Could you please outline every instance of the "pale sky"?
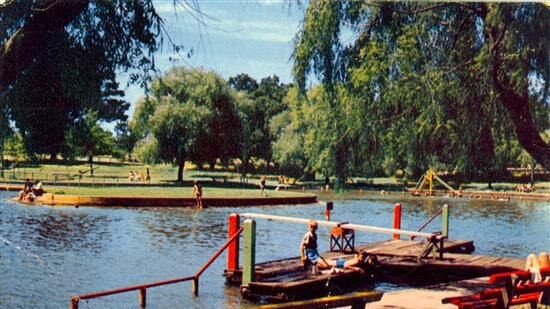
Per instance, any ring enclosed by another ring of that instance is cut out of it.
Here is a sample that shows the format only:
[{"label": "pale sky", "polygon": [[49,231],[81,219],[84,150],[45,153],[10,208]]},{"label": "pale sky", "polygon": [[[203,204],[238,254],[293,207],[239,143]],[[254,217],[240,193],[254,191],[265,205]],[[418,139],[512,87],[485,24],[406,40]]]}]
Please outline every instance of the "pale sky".
[{"label": "pale sky", "polygon": [[[241,73],[246,73],[258,81],[264,77],[277,75],[282,82],[292,82],[292,77],[291,73],[292,65],[290,58],[293,47],[293,39],[299,28],[300,22],[303,16],[303,10],[297,6],[296,1],[238,1],[214,1],[188,1],[198,5],[203,15],[203,23],[194,18],[181,6],[174,12],[173,0],[159,0],[155,2],[156,11],[165,19],[167,32],[176,43],[184,45],[185,51],[181,54],[186,54],[192,50],[192,56],[176,63],[169,62],[169,58],[182,58],[172,53],[172,48],[165,48],[162,53],[157,53],[156,64],[162,72],[175,65],[185,65],[192,68],[201,68],[214,71],[226,79]],[[143,94],[143,90],[133,86],[126,89],[126,98],[132,105],[128,113],[132,116],[135,100]],[[120,77],[121,82],[125,77]],[[124,87],[125,82],[120,85]]]}]

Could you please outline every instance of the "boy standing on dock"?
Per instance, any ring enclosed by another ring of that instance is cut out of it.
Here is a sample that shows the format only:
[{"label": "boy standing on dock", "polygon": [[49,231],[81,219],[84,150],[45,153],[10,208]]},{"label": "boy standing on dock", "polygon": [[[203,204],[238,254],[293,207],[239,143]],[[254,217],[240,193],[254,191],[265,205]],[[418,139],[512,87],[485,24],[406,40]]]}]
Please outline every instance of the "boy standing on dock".
[{"label": "boy standing on dock", "polygon": [[319,254],[317,248],[317,236],[316,231],[318,227],[318,223],[314,220],[310,220],[308,224],[309,231],[305,233],[303,237],[300,245],[300,249],[301,259],[305,267],[309,263],[317,265],[319,269],[325,269],[330,267],[326,262]]},{"label": "boy standing on dock", "polygon": [[192,193],[196,198],[196,204],[197,208],[202,209],[203,209],[202,194],[202,187],[197,179],[194,182],[193,193]]}]

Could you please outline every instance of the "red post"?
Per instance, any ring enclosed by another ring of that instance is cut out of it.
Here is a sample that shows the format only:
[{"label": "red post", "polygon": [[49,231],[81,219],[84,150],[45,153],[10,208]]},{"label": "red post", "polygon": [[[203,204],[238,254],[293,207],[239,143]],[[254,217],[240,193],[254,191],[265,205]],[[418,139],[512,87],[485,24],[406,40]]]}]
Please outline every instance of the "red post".
[{"label": "red post", "polygon": [[[239,239],[237,239],[231,243],[228,248],[227,263],[227,270],[232,271],[237,270],[239,266]],[[240,218],[238,214],[234,213],[229,216],[229,221],[228,240],[239,230],[240,226]]]},{"label": "red post", "polygon": [[79,301],[78,299],[72,298],[71,300],[70,309],[78,309]]},{"label": "red post", "polygon": [[140,306],[143,308],[147,307],[146,306],[146,288],[143,287],[139,289],[139,294],[138,298]]},{"label": "red post", "polygon": [[330,221],[331,210],[333,209],[333,202],[327,202],[326,204],[326,208],[325,212],[326,220],[329,221]]},{"label": "red post", "polygon": [[[396,203],[394,206],[394,219],[393,228],[396,229],[400,229],[401,227],[401,205],[400,203]],[[396,240],[400,238],[400,234],[394,234],[393,237],[394,240]]]}]

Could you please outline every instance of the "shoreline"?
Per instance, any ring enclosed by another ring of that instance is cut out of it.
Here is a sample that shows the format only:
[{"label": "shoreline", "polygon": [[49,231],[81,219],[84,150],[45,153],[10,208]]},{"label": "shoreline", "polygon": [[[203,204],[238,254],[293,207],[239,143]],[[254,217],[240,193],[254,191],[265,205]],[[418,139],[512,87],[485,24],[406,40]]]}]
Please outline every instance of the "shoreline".
[{"label": "shoreline", "polygon": [[[431,197],[425,191],[420,194],[414,194],[415,189],[407,189],[407,191],[363,190],[353,190],[341,192],[326,192],[315,190],[309,190],[301,191],[312,194],[304,196],[300,195],[284,197],[217,197],[203,198],[203,206],[208,207],[264,206],[303,204],[314,204],[326,200],[356,199],[360,195],[378,194],[385,196],[398,194],[412,198],[422,198]],[[190,197],[141,196],[108,196],[55,194],[46,192],[43,196],[37,198],[36,203],[42,203],[48,205],[88,206],[109,207],[195,207],[196,198]],[[511,191],[477,191],[463,190],[458,195],[445,190],[432,190],[432,196],[447,196],[451,198],[481,199],[502,201],[523,200],[543,202],[550,201],[550,193],[527,193]],[[19,191],[24,188],[20,185],[0,184],[0,191]]]},{"label": "shoreline", "polygon": [[[67,195],[46,193],[36,199],[36,203],[40,203],[48,205],[91,206],[100,207],[196,207],[196,198],[166,197],[143,197],[95,196]],[[280,205],[303,204],[312,204],[319,203],[317,196],[297,196],[293,197],[248,197],[232,198],[228,197],[222,198],[202,198],[203,207],[226,207],[249,206],[267,206]]]}]

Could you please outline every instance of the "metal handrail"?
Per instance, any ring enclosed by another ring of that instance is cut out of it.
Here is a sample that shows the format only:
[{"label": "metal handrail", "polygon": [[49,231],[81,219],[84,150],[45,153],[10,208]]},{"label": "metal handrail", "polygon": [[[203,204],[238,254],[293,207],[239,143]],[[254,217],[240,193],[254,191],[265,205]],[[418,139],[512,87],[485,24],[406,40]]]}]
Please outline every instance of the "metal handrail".
[{"label": "metal handrail", "polygon": [[[444,208],[440,208],[435,214],[420,226],[417,230],[417,232],[419,232],[423,229],[430,223],[438,216],[442,213],[443,209]],[[411,240],[415,238],[417,236],[413,235],[409,238],[411,238]]]},{"label": "metal handrail", "polygon": [[243,232],[244,228],[245,227],[240,227],[226,243],[211,257],[195,275],[196,278],[199,279],[198,278],[214,261],[234,240],[235,239]]},{"label": "metal handrail", "polygon": [[146,289],[149,288],[158,286],[172,284],[187,281],[193,281],[193,286],[192,288],[194,296],[198,296],[198,291],[199,277],[219,256],[231,243],[237,239],[239,235],[243,232],[244,228],[242,227],[230,237],[226,243],[204,264],[194,276],[185,277],[151,283],[147,284],[137,285],[116,289],[81,295],[71,297],[70,309],[78,309],[78,305],[80,300],[90,299],[105,296],[127,292],[132,291],[139,290],[139,302],[143,309],[146,305]]}]

